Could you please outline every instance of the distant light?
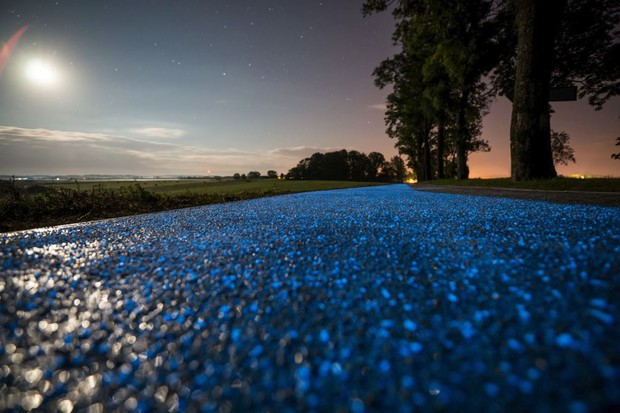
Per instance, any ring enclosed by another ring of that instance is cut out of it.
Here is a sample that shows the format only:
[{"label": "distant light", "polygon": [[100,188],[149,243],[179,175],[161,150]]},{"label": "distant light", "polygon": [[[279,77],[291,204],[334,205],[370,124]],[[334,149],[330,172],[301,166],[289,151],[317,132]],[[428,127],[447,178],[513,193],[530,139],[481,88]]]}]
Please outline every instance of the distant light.
[{"label": "distant light", "polygon": [[405,181],[405,182],[410,184],[415,183],[418,181],[412,178],[410,178]]}]

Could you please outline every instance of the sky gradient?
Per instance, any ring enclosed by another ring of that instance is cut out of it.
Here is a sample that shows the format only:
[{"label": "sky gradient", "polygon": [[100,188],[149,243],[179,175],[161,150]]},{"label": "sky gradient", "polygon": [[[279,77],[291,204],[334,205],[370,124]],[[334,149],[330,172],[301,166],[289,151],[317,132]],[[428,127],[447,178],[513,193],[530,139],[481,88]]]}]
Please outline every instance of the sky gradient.
[{"label": "sky gradient", "polygon": [[[226,175],[253,170],[286,172],[301,159],[315,152],[345,148],[395,155],[394,142],[386,136],[383,115],[386,92],[375,88],[371,74],[375,66],[396,51],[390,39],[394,24],[390,13],[363,18],[360,12],[362,1],[254,0],[165,1],[161,0],[71,1],[18,1],[4,1],[0,13],[0,39],[4,42],[25,25],[30,25],[13,51],[0,78],[0,174],[69,174]],[[569,133],[578,163],[557,169],[560,174],[620,175],[620,161],[611,160],[609,154],[620,151],[614,144],[620,132],[620,100],[614,99],[599,113],[583,102],[555,103],[552,127]],[[492,152],[470,157],[471,177],[509,176],[509,149],[510,101],[498,98],[485,119],[483,135],[492,145]],[[46,71],[32,72],[33,59],[49,68],[48,79],[40,79]]]}]

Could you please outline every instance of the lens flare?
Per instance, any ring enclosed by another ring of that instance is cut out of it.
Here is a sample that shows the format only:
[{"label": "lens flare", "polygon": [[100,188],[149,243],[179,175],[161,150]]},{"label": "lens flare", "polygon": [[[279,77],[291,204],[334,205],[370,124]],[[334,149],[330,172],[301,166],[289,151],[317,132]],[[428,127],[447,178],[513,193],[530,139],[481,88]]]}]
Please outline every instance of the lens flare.
[{"label": "lens flare", "polygon": [[16,46],[19,40],[24,33],[28,30],[29,26],[25,25],[12,35],[6,43],[2,47],[0,51],[0,75],[1,75],[7,62],[10,55]]}]

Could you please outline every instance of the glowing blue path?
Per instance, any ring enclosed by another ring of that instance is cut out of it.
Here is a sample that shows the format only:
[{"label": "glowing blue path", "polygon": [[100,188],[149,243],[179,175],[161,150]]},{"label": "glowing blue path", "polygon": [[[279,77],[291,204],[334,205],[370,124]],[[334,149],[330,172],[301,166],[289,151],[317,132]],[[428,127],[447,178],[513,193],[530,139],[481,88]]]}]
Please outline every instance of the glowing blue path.
[{"label": "glowing blue path", "polygon": [[43,409],[110,411],[116,409],[206,411],[436,411],[565,411],[578,413],[619,406],[620,395],[620,209],[426,193],[399,185],[292,195],[1,236],[0,243],[0,410]]}]

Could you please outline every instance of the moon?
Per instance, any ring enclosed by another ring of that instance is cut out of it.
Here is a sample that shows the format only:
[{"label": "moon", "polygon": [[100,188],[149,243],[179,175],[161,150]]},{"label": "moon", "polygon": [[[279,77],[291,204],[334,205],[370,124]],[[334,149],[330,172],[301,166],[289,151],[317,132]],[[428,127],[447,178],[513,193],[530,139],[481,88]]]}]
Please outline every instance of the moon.
[{"label": "moon", "polygon": [[33,59],[26,65],[26,77],[30,82],[43,87],[55,87],[59,82],[59,74],[53,66],[46,62],[40,59]]}]

